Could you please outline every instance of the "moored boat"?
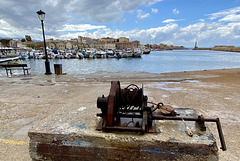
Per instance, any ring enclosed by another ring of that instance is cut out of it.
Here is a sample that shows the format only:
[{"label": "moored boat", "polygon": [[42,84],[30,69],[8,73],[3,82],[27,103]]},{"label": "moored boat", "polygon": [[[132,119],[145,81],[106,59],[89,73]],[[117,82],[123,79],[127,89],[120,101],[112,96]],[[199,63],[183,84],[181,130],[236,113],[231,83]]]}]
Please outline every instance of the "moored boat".
[{"label": "moored boat", "polygon": [[84,58],[95,58],[95,54],[96,52],[94,48],[88,48],[83,51]]},{"label": "moored boat", "polygon": [[106,57],[109,58],[114,58],[114,54],[115,54],[113,50],[109,49],[106,51]]},{"label": "moored boat", "polygon": [[102,50],[97,50],[96,53],[96,58],[105,58],[106,56],[106,52]]},{"label": "moored boat", "polygon": [[144,50],[143,48],[143,54],[150,54],[151,50],[149,48],[145,48]]},{"label": "moored boat", "polygon": [[132,57],[133,55],[133,50],[130,48],[128,48],[123,52],[122,57],[125,58]]},{"label": "moored boat", "polygon": [[19,59],[18,55],[17,57],[7,58],[1,58],[0,60],[0,64],[5,64],[8,63],[6,64],[10,63],[14,63],[19,60]]},{"label": "moored boat", "polygon": [[76,58],[81,59],[85,58],[84,57],[83,53],[78,51],[76,54]]},{"label": "moored boat", "polygon": [[140,48],[134,48],[133,51],[132,57],[141,57],[142,53],[142,52]]},{"label": "moored boat", "polygon": [[123,51],[121,50],[116,50],[115,53],[115,57],[118,58],[122,58],[123,54]]}]

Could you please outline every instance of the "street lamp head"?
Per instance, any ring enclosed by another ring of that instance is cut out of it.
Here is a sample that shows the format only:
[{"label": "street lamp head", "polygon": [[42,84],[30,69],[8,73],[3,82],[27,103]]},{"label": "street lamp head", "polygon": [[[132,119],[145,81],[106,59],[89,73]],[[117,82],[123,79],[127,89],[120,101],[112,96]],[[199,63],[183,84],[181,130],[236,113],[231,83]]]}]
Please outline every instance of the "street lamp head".
[{"label": "street lamp head", "polygon": [[44,13],[42,10],[35,12],[37,13],[40,20],[43,21],[45,16],[45,11]]}]

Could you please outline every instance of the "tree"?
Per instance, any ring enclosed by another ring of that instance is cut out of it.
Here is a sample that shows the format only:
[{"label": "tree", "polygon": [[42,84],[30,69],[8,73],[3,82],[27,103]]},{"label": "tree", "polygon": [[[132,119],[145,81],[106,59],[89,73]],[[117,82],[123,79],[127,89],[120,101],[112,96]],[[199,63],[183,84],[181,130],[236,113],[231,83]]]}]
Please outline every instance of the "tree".
[{"label": "tree", "polygon": [[27,41],[32,41],[31,38],[31,36],[27,35],[25,35],[26,42]]},{"label": "tree", "polygon": [[1,39],[0,42],[1,42],[3,47],[9,47],[9,43],[10,39]]},{"label": "tree", "polygon": [[21,38],[21,42],[25,42],[26,41],[24,37],[22,40]]},{"label": "tree", "polygon": [[36,47],[35,44],[27,44],[26,46],[33,49]]}]

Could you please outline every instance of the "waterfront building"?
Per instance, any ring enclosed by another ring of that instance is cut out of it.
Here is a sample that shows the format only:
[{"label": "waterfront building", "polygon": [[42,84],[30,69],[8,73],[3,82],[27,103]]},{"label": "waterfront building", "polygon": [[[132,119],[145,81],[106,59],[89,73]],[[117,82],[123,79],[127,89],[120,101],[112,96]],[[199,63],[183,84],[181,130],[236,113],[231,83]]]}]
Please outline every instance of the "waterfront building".
[{"label": "waterfront building", "polygon": [[96,41],[90,41],[88,42],[89,48],[95,48]]},{"label": "waterfront building", "polygon": [[115,43],[110,43],[102,41],[90,41],[89,43],[88,41],[89,48],[102,49],[110,49],[115,50],[116,48]]},{"label": "waterfront building", "polygon": [[72,42],[68,41],[65,45],[65,48],[68,49],[72,49],[73,47],[73,46]]},{"label": "waterfront building", "polygon": [[46,43],[51,42],[55,41],[54,40],[53,38],[49,39],[46,39]]},{"label": "waterfront building", "polygon": [[114,38],[106,37],[108,38],[102,38],[99,40],[107,43],[114,43],[118,41]]},{"label": "waterfront building", "polygon": [[101,41],[97,41],[95,45],[95,48],[98,49],[105,49],[105,42]]},{"label": "waterfront building", "polygon": [[121,37],[117,40],[120,40],[117,42],[129,42],[129,38],[123,37]]},{"label": "waterfront building", "polygon": [[115,43],[105,43],[105,45],[104,49],[108,49],[115,50],[116,48],[116,47]]},{"label": "waterfront building", "polygon": [[48,42],[50,43],[47,43],[49,48],[52,49],[56,49],[56,43],[52,42]]},{"label": "waterfront building", "polygon": [[92,41],[92,38],[86,37],[78,36],[78,43],[82,43],[86,44],[90,41]]},{"label": "waterfront building", "polygon": [[[55,40],[51,38],[46,40],[46,44],[49,49],[56,49],[61,50],[72,49],[76,50],[80,49],[81,50],[85,48],[107,49],[113,49],[111,50],[119,49],[123,49],[140,47],[140,42],[136,40],[137,41],[133,41],[129,42],[129,38],[123,37],[121,37],[118,39],[108,37],[100,39],[94,39],[86,37],[78,36],[78,38],[77,39],[65,40],[61,40],[57,39]],[[39,48],[43,47],[43,42],[39,42],[29,41],[21,42],[21,40],[19,39],[1,39],[1,46],[6,47],[19,48],[25,48],[23,49],[30,48]]]},{"label": "waterfront building", "polygon": [[64,42],[62,41],[57,43],[56,42],[56,46],[58,50],[65,50],[66,48],[66,46]]},{"label": "waterfront building", "polygon": [[132,48],[136,48],[140,47],[140,42],[136,40],[135,41],[127,42],[117,42],[115,43],[116,47],[116,49],[123,49]]},{"label": "waterfront building", "polygon": [[3,47],[10,47],[9,43],[11,39],[0,39],[1,45]]},{"label": "waterfront building", "polygon": [[22,46],[22,42],[18,39],[11,39],[9,42],[9,46],[13,48],[21,48]]},{"label": "waterfront building", "polygon": [[32,41],[24,41],[26,42],[22,42],[22,46],[20,47],[27,49],[25,48],[29,48],[35,46],[35,44],[38,42]]},{"label": "waterfront building", "polygon": [[86,45],[82,43],[77,43],[78,47],[78,49],[81,49],[86,48]]},{"label": "waterfront building", "polygon": [[75,41],[73,41],[72,44],[72,48],[76,50],[79,49],[78,43]]}]

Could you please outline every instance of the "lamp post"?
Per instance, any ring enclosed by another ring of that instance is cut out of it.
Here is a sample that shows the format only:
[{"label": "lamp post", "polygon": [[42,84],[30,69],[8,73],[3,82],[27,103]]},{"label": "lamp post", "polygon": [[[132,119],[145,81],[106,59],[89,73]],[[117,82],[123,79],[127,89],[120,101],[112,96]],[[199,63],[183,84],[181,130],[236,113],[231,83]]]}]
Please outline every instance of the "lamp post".
[{"label": "lamp post", "polygon": [[46,58],[45,65],[46,73],[45,74],[47,75],[52,74],[50,68],[50,64],[47,53],[46,46],[45,37],[44,30],[44,26],[43,21],[45,17],[45,12],[44,12],[40,10],[40,11],[35,12],[37,13],[39,18],[41,22],[43,35],[44,43],[45,56]]}]

